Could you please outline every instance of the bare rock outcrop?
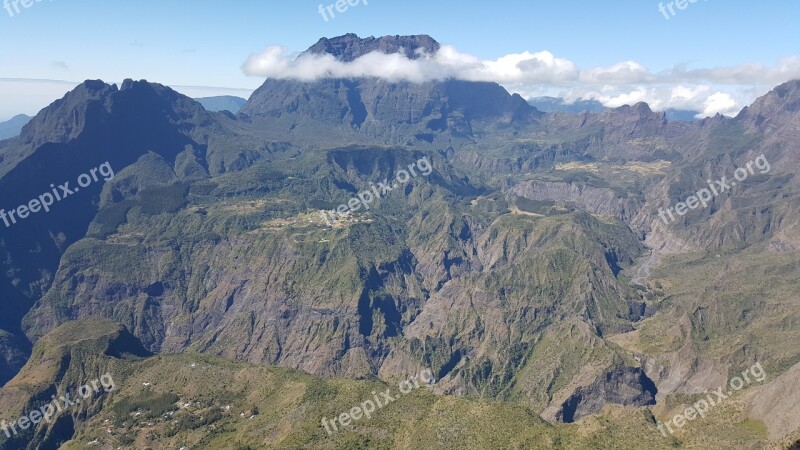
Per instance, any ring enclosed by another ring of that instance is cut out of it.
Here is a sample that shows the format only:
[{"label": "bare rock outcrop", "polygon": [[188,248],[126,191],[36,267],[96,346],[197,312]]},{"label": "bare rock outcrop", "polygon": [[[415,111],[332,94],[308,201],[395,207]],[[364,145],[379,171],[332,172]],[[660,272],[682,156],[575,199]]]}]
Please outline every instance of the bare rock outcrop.
[{"label": "bare rock outcrop", "polygon": [[581,418],[601,411],[605,404],[612,403],[627,406],[643,406],[656,404],[655,399],[657,391],[655,384],[647,376],[641,368],[625,367],[619,367],[611,369],[594,381],[591,385],[579,388],[563,404],[556,416],[557,420],[567,423],[571,423]]},{"label": "bare rock outcrop", "polygon": [[578,208],[594,214],[616,217],[624,221],[629,221],[641,205],[635,200],[618,196],[612,189],[592,187],[573,183],[559,182],[527,181],[518,184],[510,188],[507,193],[532,200],[543,201],[551,201],[574,204]]}]

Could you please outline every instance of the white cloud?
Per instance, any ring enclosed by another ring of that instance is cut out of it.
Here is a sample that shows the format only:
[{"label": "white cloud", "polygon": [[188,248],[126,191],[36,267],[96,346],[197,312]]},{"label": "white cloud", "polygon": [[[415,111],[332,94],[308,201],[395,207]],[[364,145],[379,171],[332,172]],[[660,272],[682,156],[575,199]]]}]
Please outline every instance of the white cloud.
[{"label": "white cloud", "polygon": [[609,66],[580,69],[572,61],[559,57],[548,51],[513,53],[489,61],[460,52],[453,46],[443,45],[436,54],[423,54],[412,60],[401,54],[370,53],[350,62],[342,62],[329,55],[291,54],[283,47],[270,47],[249,57],[242,67],[244,74],[272,78],[311,81],[323,78],[344,78],[375,77],[393,81],[421,82],[448,79],[497,82],[527,98],[544,95],[561,96],[568,101],[595,99],[610,108],[645,101],[655,110],[673,108],[699,111],[701,116],[720,114],[732,115],[777,84],[793,79],[800,79],[800,56],[792,56],[782,59],[772,68],[756,62],[727,67],[689,69],[683,64],[664,72],[654,73],[636,61],[623,61]]},{"label": "white cloud", "polygon": [[[532,53],[526,51],[522,53],[510,54],[493,61],[485,61],[471,71],[466,72],[465,77],[477,81],[493,81],[501,83],[535,83],[558,84],[577,79],[578,71],[575,65],[570,61],[558,58],[548,51]],[[456,78],[460,73],[455,73]]]},{"label": "white cloud", "polygon": [[453,46],[443,46],[435,55],[423,54],[417,59],[412,60],[399,53],[385,54],[377,51],[362,56],[351,62],[341,62],[330,55],[304,54],[295,57],[283,47],[271,46],[261,52],[250,56],[242,67],[245,74],[279,79],[293,79],[309,81],[325,78],[335,78],[376,77],[393,81],[402,80],[417,82],[455,78],[473,81],[494,81],[504,83],[522,82],[537,83],[558,83],[564,80],[571,80],[577,78],[577,69],[571,61],[557,58],[549,52],[509,54],[493,61],[482,61],[470,55],[459,53]]},{"label": "white cloud", "polygon": [[613,86],[607,85],[598,90],[582,86],[576,87],[562,93],[563,98],[570,103],[579,100],[596,100],[608,107],[617,107],[625,105],[632,105],[639,102],[646,102],[653,110],[662,111],[668,109],[693,110],[699,112],[698,118],[713,116],[719,113],[725,115],[736,115],[744,105],[748,104],[756,97],[764,93],[737,93],[738,97],[731,94],[715,90],[709,85],[688,86],[683,84],[677,85],[639,86],[632,87],[626,86]]},{"label": "white cloud", "polygon": [[584,96],[584,99],[594,99],[600,101],[604,106],[611,107],[619,107],[625,105],[632,105],[641,102],[645,102],[648,97],[648,92],[644,87],[639,87],[632,91],[617,94],[605,95],[590,96]]},{"label": "white cloud", "polygon": [[792,79],[800,79],[800,56],[792,56],[780,59],[775,67],[767,67],[760,63],[745,63],[729,67],[719,67],[711,69],[695,69],[689,70],[683,65],[677,66],[663,76],[666,80],[694,82],[708,82],[716,84],[741,85],[757,85],[761,84],[776,85]]},{"label": "white cloud", "polygon": [[624,84],[648,82],[655,79],[644,66],[634,61],[625,61],[606,68],[600,67],[582,71],[580,75],[580,81],[587,83],[599,83]]},{"label": "white cloud", "polygon": [[703,116],[709,116],[716,115],[717,113],[730,115],[738,113],[741,109],[733,97],[729,94],[721,92],[716,92],[707,98],[704,103],[705,108],[702,113]]}]

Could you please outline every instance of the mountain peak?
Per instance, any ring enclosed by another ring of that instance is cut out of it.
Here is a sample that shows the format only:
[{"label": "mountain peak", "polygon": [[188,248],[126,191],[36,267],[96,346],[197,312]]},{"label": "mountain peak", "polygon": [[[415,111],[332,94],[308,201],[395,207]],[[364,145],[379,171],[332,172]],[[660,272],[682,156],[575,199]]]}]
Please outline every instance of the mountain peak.
[{"label": "mountain peak", "polygon": [[800,80],[791,80],[776,87],[771,91],[755,100],[750,106],[744,108],[737,117],[738,120],[751,120],[758,124],[762,124],[772,116],[779,112],[786,112],[792,114],[797,113],[800,109]]},{"label": "mountain peak", "polygon": [[[144,80],[136,81],[127,78],[119,88],[114,84],[109,84],[101,80],[87,80],[77,86],[72,90],[40,111],[21,132],[21,140],[35,148],[47,142],[66,142],[75,138],[83,131],[87,114],[96,114],[102,111],[108,112],[116,99],[123,91],[128,98],[136,97],[135,103],[140,107],[147,103],[151,104],[151,109],[157,111],[186,97],[165,86]],[[125,105],[136,109],[129,100]]]},{"label": "mountain peak", "polygon": [[344,35],[332,38],[322,38],[308,49],[306,53],[317,54],[329,54],[341,61],[350,62],[362,56],[375,51],[380,51],[388,54],[401,53],[410,59],[417,59],[423,53],[431,54],[437,52],[441,46],[438,42],[428,35],[394,36],[383,36],[377,39],[373,36],[362,38],[352,32]]},{"label": "mountain peak", "polygon": [[614,107],[614,111],[627,114],[642,115],[647,115],[652,114],[652,110],[648,104],[644,102],[639,102],[633,105],[625,105],[615,108]]}]

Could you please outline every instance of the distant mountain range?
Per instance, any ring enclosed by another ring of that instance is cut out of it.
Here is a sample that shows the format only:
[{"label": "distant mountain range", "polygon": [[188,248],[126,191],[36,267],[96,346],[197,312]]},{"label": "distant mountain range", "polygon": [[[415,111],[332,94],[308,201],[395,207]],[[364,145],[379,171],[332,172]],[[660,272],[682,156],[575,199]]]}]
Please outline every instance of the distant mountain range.
[{"label": "distant mountain range", "polygon": [[229,111],[235,115],[248,100],[234,96],[215,96],[213,97],[196,98],[195,100],[201,104],[207,111],[217,112],[225,110]]},{"label": "distant mountain range", "polygon": [[[600,103],[594,100],[584,101],[577,101],[573,103],[566,103],[563,99],[552,97],[537,97],[528,100],[528,103],[543,112],[566,112],[570,113],[587,112],[600,112],[607,109]],[[216,112],[227,110],[235,114],[247,103],[246,99],[234,96],[215,96],[211,97],[195,98],[207,111]],[[29,122],[32,117],[20,114],[5,122],[0,123],[0,140],[18,136],[23,126]],[[696,121],[697,112],[691,111],[667,109],[667,120]],[[392,48],[390,44],[383,44],[375,39],[376,43],[368,47],[368,49],[385,47]],[[325,39],[310,49],[311,50],[329,45]]]},{"label": "distant mountain range", "polygon": [[19,114],[4,122],[0,122],[0,140],[6,139],[18,136],[21,131],[23,126],[28,123],[31,119],[31,117],[24,114]]},{"label": "distant mountain range", "polygon": [[[8,227],[0,219],[0,384],[0,420],[14,419],[54,393],[71,389],[89,374],[113,372],[121,388],[9,439],[0,432],[0,449],[72,446],[178,448],[420,448],[738,448],[787,447],[800,440],[795,400],[800,396],[790,377],[800,369],[800,157],[800,80],[781,84],[733,118],[718,116],[697,121],[674,121],[643,103],[577,113],[545,112],[497,84],[452,80],[418,83],[364,79],[266,80],[237,112],[215,112],[217,101],[205,105],[154,82],[126,80],[119,86],[90,79],[37,114],[16,138],[0,142],[0,189],[6,213],[107,161],[116,176],[82,188],[45,212],[27,215]],[[377,417],[329,437],[319,422],[358,404],[368,394],[428,368],[436,375],[435,387],[400,399]],[[758,361],[770,375],[763,384],[753,384],[678,437],[664,438],[655,427]],[[320,40],[308,50],[351,61],[375,49],[416,55],[439,47],[429,36],[345,37]],[[728,178],[762,154],[771,165],[666,226],[658,211],[683,201],[713,180]],[[386,188],[369,206],[328,223],[321,215],[380,185]],[[395,184],[396,175],[426,157],[433,171]]]},{"label": "distant mountain range", "polygon": [[[537,109],[544,112],[565,112],[569,113],[592,112],[601,112],[608,109],[599,102],[595,100],[578,100],[572,103],[568,103],[562,98],[544,96],[542,97],[536,97],[528,99],[528,103]],[[699,121],[696,117],[700,112],[697,111],[670,109],[665,110],[667,121]]]},{"label": "distant mountain range", "polygon": [[572,103],[568,103],[562,98],[544,96],[542,97],[536,97],[528,99],[528,103],[537,109],[544,112],[566,112],[570,113],[591,112],[598,113],[608,109],[596,100],[578,100]]},{"label": "distant mountain range", "polygon": [[[216,112],[227,110],[235,114],[248,100],[234,96],[215,96],[213,97],[196,98],[195,100],[203,106],[207,111]],[[18,136],[21,132],[23,126],[33,118],[24,114],[20,114],[12,118],[5,122],[0,122],[0,140],[7,139]]]}]

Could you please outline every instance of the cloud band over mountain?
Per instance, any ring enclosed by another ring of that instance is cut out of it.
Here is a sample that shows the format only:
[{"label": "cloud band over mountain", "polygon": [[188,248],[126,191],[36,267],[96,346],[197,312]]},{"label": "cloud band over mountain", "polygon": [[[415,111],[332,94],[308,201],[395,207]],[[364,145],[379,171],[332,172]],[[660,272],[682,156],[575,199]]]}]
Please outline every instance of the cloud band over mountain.
[{"label": "cloud band over mountain", "polygon": [[339,60],[330,54],[292,53],[282,46],[269,46],[259,53],[251,54],[242,66],[245,75],[282,79],[313,81],[325,78],[346,78],[375,77],[393,81],[423,82],[448,79],[495,82],[528,98],[544,95],[564,97],[567,101],[596,100],[609,108],[644,101],[657,111],[670,108],[700,111],[702,117],[719,114],[732,115],[777,84],[800,77],[800,56],[785,57],[771,67],[758,63],[745,63],[730,67],[694,68],[678,65],[669,70],[655,73],[636,61],[625,61],[606,67],[580,68],[572,61],[559,57],[548,51],[512,53],[493,60],[484,60],[459,51],[453,46],[443,45],[436,53],[421,52],[414,60],[401,53],[388,54],[377,51],[365,54],[349,62]]}]

